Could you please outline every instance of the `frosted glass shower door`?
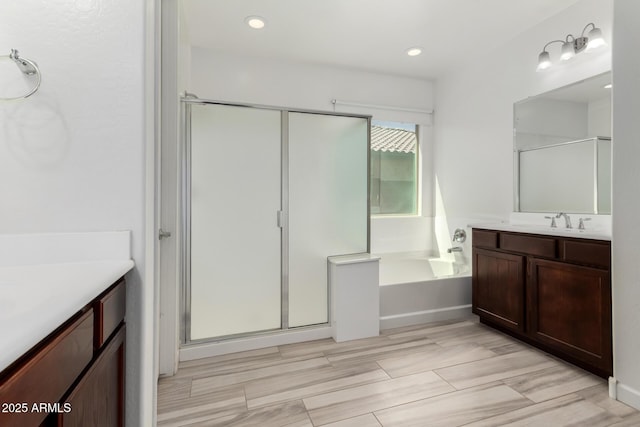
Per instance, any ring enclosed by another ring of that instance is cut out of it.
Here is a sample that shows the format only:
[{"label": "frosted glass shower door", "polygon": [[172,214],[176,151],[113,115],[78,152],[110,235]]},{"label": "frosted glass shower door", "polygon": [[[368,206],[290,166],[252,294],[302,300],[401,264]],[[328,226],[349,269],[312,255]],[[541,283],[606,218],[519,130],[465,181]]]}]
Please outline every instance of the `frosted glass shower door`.
[{"label": "frosted glass shower door", "polygon": [[289,113],[289,296],[289,327],[326,323],[328,316],[327,257],[333,255],[367,252],[368,238],[368,122],[366,118],[334,116],[305,113]]},{"label": "frosted glass shower door", "polygon": [[281,207],[281,112],[234,106],[196,104],[191,106],[190,189],[190,339],[195,340],[281,328],[281,231],[277,223],[277,213]]}]

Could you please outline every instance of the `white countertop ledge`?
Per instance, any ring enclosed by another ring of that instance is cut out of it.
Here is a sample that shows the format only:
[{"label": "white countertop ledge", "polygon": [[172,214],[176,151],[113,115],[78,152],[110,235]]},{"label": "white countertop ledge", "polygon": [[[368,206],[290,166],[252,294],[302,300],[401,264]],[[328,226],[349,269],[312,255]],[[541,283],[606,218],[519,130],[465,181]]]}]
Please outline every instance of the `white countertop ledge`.
[{"label": "white countertop ledge", "polygon": [[589,229],[581,230],[574,228],[570,229],[558,227],[554,228],[547,226],[535,224],[522,224],[500,223],[472,223],[467,226],[473,228],[524,233],[546,235],[560,237],[577,238],[611,241],[611,233],[606,231]]},{"label": "white countertop ledge", "polygon": [[[130,257],[130,232],[120,232],[23,235],[0,235],[0,371],[5,369],[74,315],[135,266]],[[34,254],[34,258],[29,259],[29,253]]]},{"label": "white countertop ledge", "polygon": [[360,263],[371,262],[376,262],[380,260],[379,256],[368,254],[370,253],[358,253],[356,254],[352,254],[329,256],[327,259],[330,264],[340,265]]}]

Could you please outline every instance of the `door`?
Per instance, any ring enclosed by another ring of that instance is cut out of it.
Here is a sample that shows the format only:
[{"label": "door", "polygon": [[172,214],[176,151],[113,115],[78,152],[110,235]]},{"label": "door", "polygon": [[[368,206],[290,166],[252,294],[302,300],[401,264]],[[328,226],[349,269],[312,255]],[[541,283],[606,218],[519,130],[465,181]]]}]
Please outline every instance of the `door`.
[{"label": "door", "polygon": [[524,283],[524,257],[515,255],[479,249],[473,249],[473,312],[482,318],[509,329],[520,331],[524,331],[524,296],[525,292]]},{"label": "door", "polygon": [[231,337],[258,332],[329,323],[329,295],[327,273],[327,256],[366,252],[368,248],[368,184],[369,120],[365,117],[340,116],[195,102],[187,106],[187,138],[185,186],[186,251],[184,259],[186,273],[185,342]]},{"label": "door", "polygon": [[528,285],[527,311],[529,315],[528,327],[529,333],[534,339],[590,364],[600,368],[605,372],[611,372],[611,290],[608,271],[595,268],[573,265],[561,262],[532,258],[531,263],[531,279]]},{"label": "door", "polygon": [[191,341],[281,328],[281,232],[278,221],[278,213],[281,209],[281,115],[279,111],[237,106],[195,104],[190,106],[190,143],[187,147],[188,172],[187,183],[187,268],[190,284],[187,311],[187,339]]}]

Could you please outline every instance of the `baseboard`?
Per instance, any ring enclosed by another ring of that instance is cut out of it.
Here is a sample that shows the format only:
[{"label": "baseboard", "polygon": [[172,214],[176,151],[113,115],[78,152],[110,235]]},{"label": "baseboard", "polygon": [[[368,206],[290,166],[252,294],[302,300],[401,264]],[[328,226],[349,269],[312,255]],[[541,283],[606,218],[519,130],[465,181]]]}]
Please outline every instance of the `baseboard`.
[{"label": "baseboard", "polygon": [[277,333],[256,336],[223,341],[190,345],[180,349],[179,354],[180,361],[184,361],[200,359],[219,355],[259,349],[281,345],[310,341],[332,337],[332,328],[328,325],[324,326],[314,327],[292,330],[275,332]]},{"label": "baseboard", "polygon": [[382,330],[427,323],[437,321],[448,320],[467,317],[471,315],[471,305],[462,305],[415,312],[404,313],[396,315],[386,316],[380,318],[380,329]]},{"label": "baseboard", "polygon": [[640,391],[634,389],[620,382],[617,382],[616,393],[617,400],[637,409],[640,410]]}]

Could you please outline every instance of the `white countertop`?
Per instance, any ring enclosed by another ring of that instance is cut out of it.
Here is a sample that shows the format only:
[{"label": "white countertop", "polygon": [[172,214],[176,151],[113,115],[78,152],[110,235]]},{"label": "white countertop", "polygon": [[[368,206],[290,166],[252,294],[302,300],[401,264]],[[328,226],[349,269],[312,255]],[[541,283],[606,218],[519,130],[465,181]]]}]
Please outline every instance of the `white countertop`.
[{"label": "white countertop", "polygon": [[503,231],[526,233],[564,237],[590,239],[611,241],[611,235],[608,231],[591,229],[581,230],[574,228],[569,229],[561,227],[553,228],[549,226],[534,224],[491,223],[475,223],[467,225],[472,228],[476,228]]},{"label": "white countertop", "polygon": [[[130,232],[124,232],[21,235],[0,235],[0,305],[0,372],[65,322],[135,266],[129,255]],[[47,257],[43,247],[50,248],[52,262],[47,262]],[[35,251],[36,257],[29,258]],[[73,258],[81,258],[74,263]]]},{"label": "white countertop", "polygon": [[80,310],[132,268],[134,264],[131,260],[110,260],[78,263],[50,264],[9,267],[0,267],[0,372],[38,343]]}]

